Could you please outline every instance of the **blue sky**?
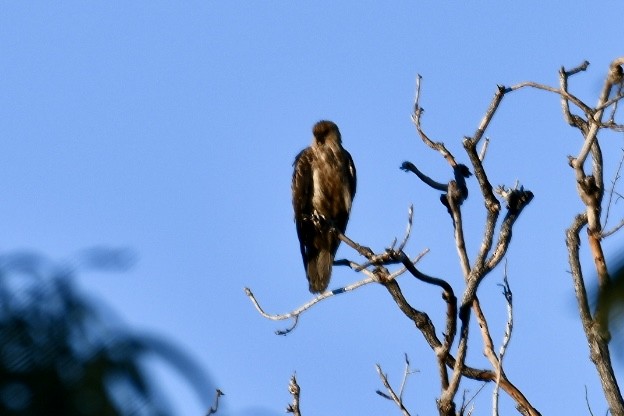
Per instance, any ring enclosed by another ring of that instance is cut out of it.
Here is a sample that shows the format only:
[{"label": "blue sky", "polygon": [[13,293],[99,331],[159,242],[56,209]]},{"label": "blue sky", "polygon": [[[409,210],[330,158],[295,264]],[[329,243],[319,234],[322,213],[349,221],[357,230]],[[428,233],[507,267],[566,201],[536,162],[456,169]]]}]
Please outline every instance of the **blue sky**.
[{"label": "blue sky", "polygon": [[[610,61],[622,54],[624,4],[616,1],[581,2],[472,2],[461,4],[414,1],[272,2],[86,2],[62,2],[4,2],[0,8],[0,135],[2,139],[0,229],[2,251],[35,250],[58,262],[70,261],[83,249],[99,245],[129,248],[139,256],[136,266],[126,274],[83,273],[78,281],[86,293],[110,305],[128,325],[167,336],[196,358],[226,394],[222,411],[226,415],[281,414],[288,400],[288,377],[297,370],[304,414],[391,414],[398,411],[374,393],[381,385],[373,366],[378,362],[398,384],[406,352],[418,372],[407,382],[406,401],[413,414],[433,414],[439,385],[432,352],[416,329],[402,316],[383,288],[371,286],[325,301],[304,315],[294,333],[280,338],[272,332],[284,326],[260,318],[243,293],[249,285],[269,312],[285,312],[310,299],[292,220],[290,185],[293,158],[311,140],[311,126],[321,118],[337,122],[358,169],[358,188],[347,235],[379,251],[404,232],[408,205],[415,204],[414,235],[407,248],[412,254],[431,249],[421,264],[422,271],[448,280],[458,292],[462,287],[448,215],[439,203],[437,193],[397,168],[406,158],[440,181],[450,179],[445,161],[421,143],[410,120],[416,74],[423,75],[423,126],[433,139],[443,141],[460,161],[467,162],[460,138],[473,134],[497,86],[530,80],[556,85],[558,69],[590,61],[589,72],[573,77],[570,88],[593,105]],[[543,414],[586,414],[585,385],[593,411],[603,415],[606,408],[576,312],[564,243],[564,231],[581,208],[566,156],[579,150],[580,134],[564,124],[556,95],[523,89],[506,97],[487,135],[492,139],[485,165],[493,184],[513,185],[517,179],[536,196],[517,223],[507,262],[515,303],[515,330],[505,363],[508,376]],[[502,337],[506,309],[498,287],[503,271],[497,268],[479,291],[496,340]],[[405,276],[400,281],[407,296],[441,328],[444,308],[438,292]],[[474,178],[464,210],[469,254],[477,252],[485,216]],[[157,369],[178,398],[179,414],[200,414],[205,407],[163,368]],[[621,153],[622,134],[605,135],[606,179],[611,180]],[[474,332],[468,363],[487,367],[478,333]],[[354,271],[335,269],[331,287],[338,287],[361,278]],[[486,386],[475,401],[477,415],[489,412],[491,386]],[[617,236],[604,242],[611,256],[624,240]],[[514,405],[506,396],[501,403],[503,414],[511,414]],[[342,246],[338,256],[358,259],[354,253]],[[615,209],[612,225],[624,213]],[[478,384],[461,385],[475,393]]]}]

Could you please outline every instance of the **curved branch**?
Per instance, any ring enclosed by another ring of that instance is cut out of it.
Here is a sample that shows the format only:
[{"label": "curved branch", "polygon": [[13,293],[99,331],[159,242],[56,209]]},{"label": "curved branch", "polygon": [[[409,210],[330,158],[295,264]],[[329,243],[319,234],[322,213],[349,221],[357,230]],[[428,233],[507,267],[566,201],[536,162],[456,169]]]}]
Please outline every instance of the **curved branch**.
[{"label": "curved branch", "polygon": [[578,107],[589,117],[593,116],[594,110],[577,97],[566,91],[559,88],[555,88],[544,84],[537,83],[537,82],[528,81],[526,82],[522,82],[513,86],[509,87],[507,92],[510,92],[529,87],[550,92],[557,94],[573,103]]},{"label": "curved branch", "polygon": [[208,411],[207,416],[209,416],[217,413],[219,406],[219,399],[220,397],[225,395],[220,389],[216,389],[215,401],[214,405],[210,407]]},{"label": "curved branch", "polygon": [[421,127],[421,117],[424,110],[420,105],[420,95],[421,87],[420,83],[422,78],[420,75],[417,75],[415,96],[413,113],[411,117],[419,135],[425,144],[431,148],[439,152],[447,161],[452,167],[456,166],[457,164],[453,156],[444,145],[442,142],[433,142],[424,132]]},{"label": "curved branch", "polygon": [[447,185],[436,181],[430,178],[424,174],[412,163],[408,161],[404,161],[400,167],[400,169],[406,172],[411,172],[413,173],[426,184],[434,189],[445,192],[447,191]]},{"label": "curved branch", "polygon": [[445,364],[456,334],[457,320],[457,299],[452,288],[449,283],[442,279],[429,276],[421,272],[414,266],[405,253],[401,252],[392,253],[394,258],[399,259],[410,273],[418,279],[426,283],[435,285],[443,289],[443,298],[447,305],[445,336],[445,341],[441,348],[437,353],[440,366],[440,371],[443,389],[448,388],[448,376],[446,370]]},{"label": "curved branch", "polygon": [[375,282],[378,279],[369,271],[364,269],[361,271],[370,276],[366,278],[344,287],[331,291],[327,291],[317,296],[301,306],[290,312],[282,314],[270,314],[265,312],[255,297],[250,288],[244,288],[245,294],[248,296],[258,312],[266,319],[277,321],[290,319],[294,319],[292,326],[284,330],[275,331],[277,335],[286,335],[294,329],[298,323],[298,319],[301,314],[316,304],[328,298],[344,293],[352,291],[362,286]]}]

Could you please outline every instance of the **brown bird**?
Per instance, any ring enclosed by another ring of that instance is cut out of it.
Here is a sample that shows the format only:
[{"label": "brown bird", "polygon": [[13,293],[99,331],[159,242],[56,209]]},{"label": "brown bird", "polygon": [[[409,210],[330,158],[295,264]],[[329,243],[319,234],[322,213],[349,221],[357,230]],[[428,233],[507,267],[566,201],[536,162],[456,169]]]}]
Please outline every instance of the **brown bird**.
[{"label": "brown bird", "polygon": [[293,164],[294,170],[292,181],[293,206],[296,226],[303,263],[309,283],[309,290],[313,293],[321,293],[328,288],[334,258],[340,242],[336,235],[329,230],[332,226],[344,233],[347,225],[352,203],[356,190],[356,170],[351,155],[342,147],[340,131],[334,122],[322,120],[314,125],[312,144],[297,155]]}]

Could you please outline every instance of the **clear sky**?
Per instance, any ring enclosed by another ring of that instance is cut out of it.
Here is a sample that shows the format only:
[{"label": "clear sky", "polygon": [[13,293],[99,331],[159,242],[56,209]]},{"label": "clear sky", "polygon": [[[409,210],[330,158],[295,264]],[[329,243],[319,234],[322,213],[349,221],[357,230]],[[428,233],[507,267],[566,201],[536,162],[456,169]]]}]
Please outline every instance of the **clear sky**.
[{"label": "clear sky", "polygon": [[[468,162],[460,140],[474,132],[498,85],[530,80],[556,85],[558,69],[590,61],[590,70],[571,79],[570,88],[593,105],[610,61],[624,54],[624,4],[620,1],[412,2],[357,1],[267,2],[223,1],[151,2],[3,2],[0,8],[0,191],[0,248],[4,251],[35,250],[58,262],[70,261],[84,248],[103,245],[129,248],[139,256],[136,266],[126,274],[83,273],[78,282],[86,293],[108,304],[130,326],[172,339],[200,363],[225,393],[221,415],[279,415],[290,400],[286,385],[295,370],[302,389],[302,411],[307,415],[362,415],[399,414],[394,405],[373,393],[381,386],[373,365],[380,363],[395,384],[400,380],[405,352],[418,372],[409,379],[405,396],[412,414],[434,414],[439,385],[433,354],[418,331],[404,318],[383,288],[371,285],[321,303],[303,316],[296,330],[285,338],[273,333],[284,326],[259,317],[242,290],[249,285],[269,312],[285,312],[311,299],[300,259],[289,196],[293,157],[311,141],[311,126],[321,118],[336,121],[358,168],[358,188],[347,235],[379,251],[404,232],[409,204],[415,206],[414,235],[407,248],[411,254],[431,249],[420,265],[424,272],[449,280],[458,293],[463,286],[452,238],[452,224],[434,191],[398,168],[406,158],[440,181],[451,179],[446,161],[421,143],[410,120],[416,74],[423,75],[423,126],[433,139],[443,141],[461,162]],[[507,96],[487,135],[492,139],[485,165],[493,184],[513,185],[517,179],[536,196],[517,223],[508,258],[508,273],[515,300],[515,329],[504,367],[509,377],[543,414],[586,414],[585,385],[594,414],[604,414],[606,407],[577,316],[564,243],[564,231],[581,208],[566,156],[579,150],[580,135],[563,121],[556,96],[526,89]],[[497,268],[479,291],[496,343],[502,338],[506,306],[498,288],[503,272]],[[438,292],[405,275],[400,281],[413,305],[428,312],[441,333],[444,309]],[[472,179],[464,213],[471,257],[478,249],[485,216],[476,181]],[[206,406],[160,369],[178,400],[179,414],[198,415]],[[622,133],[604,136],[608,184],[621,154]],[[467,362],[488,368],[478,333],[474,331]],[[330,288],[336,288],[362,278],[348,269],[336,268]],[[492,386],[486,386],[475,402],[476,414],[489,414]],[[624,240],[616,236],[606,242],[610,256]],[[513,402],[502,397],[502,414],[513,414]],[[358,258],[343,246],[338,257]],[[610,223],[615,224],[624,214],[616,209]],[[474,394],[480,385],[462,385]],[[615,367],[624,372],[621,355]]]}]

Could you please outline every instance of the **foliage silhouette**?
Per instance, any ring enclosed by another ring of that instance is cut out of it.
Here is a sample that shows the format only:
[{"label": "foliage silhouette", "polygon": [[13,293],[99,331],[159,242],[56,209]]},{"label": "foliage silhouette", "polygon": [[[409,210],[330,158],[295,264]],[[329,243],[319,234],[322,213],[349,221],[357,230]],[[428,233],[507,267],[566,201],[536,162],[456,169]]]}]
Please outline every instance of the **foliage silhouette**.
[{"label": "foliage silhouette", "polygon": [[[37,254],[22,252],[0,256],[0,415],[167,415],[172,414],[171,407],[157,384],[151,380],[146,360],[150,355],[163,359],[177,369],[197,392],[201,403],[207,408],[215,386],[200,369],[175,346],[156,336],[133,333],[114,319],[106,308],[81,292],[74,281],[76,268],[55,264]],[[104,265],[105,270],[127,269],[131,265],[129,253],[100,247],[86,251],[87,269]]]}]

